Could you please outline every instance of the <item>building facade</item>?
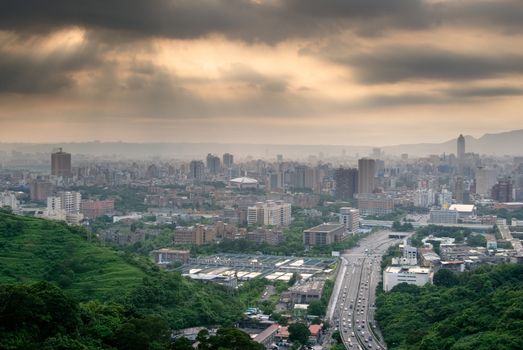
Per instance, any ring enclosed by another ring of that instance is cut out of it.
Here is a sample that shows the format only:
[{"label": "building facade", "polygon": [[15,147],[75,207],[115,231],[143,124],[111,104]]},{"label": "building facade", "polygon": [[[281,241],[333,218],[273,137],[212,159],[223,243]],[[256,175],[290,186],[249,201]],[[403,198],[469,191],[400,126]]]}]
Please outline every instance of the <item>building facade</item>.
[{"label": "building facade", "polygon": [[59,148],[58,150],[52,153],[51,158],[51,174],[55,176],[66,177],[72,177],[71,158],[71,154],[69,153],[63,152],[62,148]]},{"label": "building facade", "polygon": [[359,223],[360,219],[359,210],[354,208],[348,207],[344,207],[340,208],[340,224],[343,224],[348,232],[356,233],[359,229]]}]

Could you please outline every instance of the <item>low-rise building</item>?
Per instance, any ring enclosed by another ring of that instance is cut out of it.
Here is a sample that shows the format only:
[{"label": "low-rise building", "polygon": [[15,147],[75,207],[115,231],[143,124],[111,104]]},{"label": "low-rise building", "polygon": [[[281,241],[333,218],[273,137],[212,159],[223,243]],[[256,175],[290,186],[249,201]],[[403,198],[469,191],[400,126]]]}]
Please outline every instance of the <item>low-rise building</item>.
[{"label": "low-rise building", "polygon": [[263,228],[260,228],[248,233],[244,236],[247,240],[252,241],[259,243],[266,243],[272,245],[277,245],[283,243],[285,240],[285,236],[281,230],[275,230]]},{"label": "low-rise building", "polygon": [[114,199],[108,199],[106,200],[82,200],[80,206],[80,210],[84,217],[88,219],[93,219],[101,216],[108,215],[114,212],[114,206],[115,202]]},{"label": "low-rise building", "polygon": [[317,279],[315,280],[310,280],[304,283],[294,286],[289,289],[289,300],[292,305],[299,304],[308,304],[314,301],[320,300],[323,293],[324,286],[326,281],[322,279]]},{"label": "low-rise building", "polygon": [[459,219],[459,214],[458,212],[454,210],[440,209],[434,209],[430,211],[430,217],[429,222],[433,224],[457,224]]},{"label": "low-rise building", "polygon": [[189,227],[177,228],[175,232],[174,239],[174,244],[189,244],[200,245],[212,242],[216,236],[216,230],[212,227],[207,227],[204,225],[194,225],[196,226]]},{"label": "low-rise building", "polygon": [[184,264],[188,262],[190,257],[190,250],[176,250],[172,249],[162,248],[163,249],[154,250],[152,253],[156,264],[161,265],[165,265],[174,263],[179,262]]},{"label": "low-rise building", "polygon": [[363,215],[370,215],[381,216],[389,214],[394,211],[394,200],[386,196],[368,194],[358,196],[358,208],[362,216]]},{"label": "low-rise building", "polygon": [[383,287],[384,291],[388,292],[395,286],[399,284],[404,283],[413,284],[418,286],[422,286],[428,283],[432,283],[433,278],[433,274],[431,269],[422,267],[414,266],[410,266],[406,267],[402,266],[389,266],[384,270],[383,275]]},{"label": "low-rise building", "polygon": [[277,324],[272,324],[262,332],[255,336],[253,340],[263,345],[267,348],[273,343],[278,331],[278,329],[281,327]]},{"label": "low-rise building", "polygon": [[343,240],[345,237],[345,226],[341,224],[325,223],[309,229],[303,231],[303,240],[306,247],[318,246],[327,245]]}]

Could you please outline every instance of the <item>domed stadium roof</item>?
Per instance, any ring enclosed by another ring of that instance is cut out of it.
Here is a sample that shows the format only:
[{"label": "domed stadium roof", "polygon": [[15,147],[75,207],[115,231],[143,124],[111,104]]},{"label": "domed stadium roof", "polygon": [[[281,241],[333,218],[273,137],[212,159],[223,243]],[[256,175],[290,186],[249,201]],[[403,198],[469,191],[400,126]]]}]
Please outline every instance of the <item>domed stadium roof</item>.
[{"label": "domed stadium roof", "polygon": [[230,182],[236,184],[258,184],[258,181],[255,179],[247,177],[240,177],[232,179],[231,178]]}]

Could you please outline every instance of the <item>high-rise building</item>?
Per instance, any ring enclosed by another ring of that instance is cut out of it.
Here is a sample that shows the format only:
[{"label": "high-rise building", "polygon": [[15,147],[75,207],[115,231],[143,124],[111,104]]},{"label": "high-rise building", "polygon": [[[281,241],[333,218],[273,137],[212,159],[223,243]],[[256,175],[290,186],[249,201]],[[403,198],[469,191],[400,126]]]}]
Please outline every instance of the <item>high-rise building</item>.
[{"label": "high-rise building", "polygon": [[374,159],[363,158],[358,161],[358,193],[361,194],[372,193],[375,188],[375,184],[376,164]]},{"label": "high-rise building", "polygon": [[68,213],[75,214],[80,212],[81,208],[81,196],[80,192],[72,191],[63,191],[58,194],[60,195],[59,196],[61,201],[61,209],[65,210]]},{"label": "high-rise building", "polygon": [[51,158],[51,174],[55,176],[66,177],[72,177],[71,164],[71,154],[62,151],[62,148],[59,148],[58,150],[52,153]]},{"label": "high-rise building", "polygon": [[336,169],[334,174],[335,188],[335,196],[337,199],[346,200],[353,198],[356,193],[358,193],[358,169],[351,168],[347,169],[341,168]]},{"label": "high-rise building", "polygon": [[503,203],[512,202],[513,200],[513,185],[511,180],[509,179],[505,179],[507,180],[500,180],[497,184],[493,186],[491,196],[493,200]]},{"label": "high-rise building", "polygon": [[359,221],[360,217],[359,214],[359,210],[354,208],[348,207],[344,207],[340,208],[340,223],[345,225],[346,230],[350,232],[356,233],[359,229]]},{"label": "high-rise building", "polygon": [[204,175],[204,169],[205,165],[204,165],[203,161],[194,160],[190,162],[189,171],[189,178],[195,180],[202,180]]},{"label": "high-rise building", "polygon": [[229,168],[234,164],[234,157],[233,155],[229,153],[225,153],[224,155],[223,153],[223,163],[224,167]]},{"label": "high-rise building", "polygon": [[45,181],[40,180],[36,180],[30,183],[30,197],[31,201],[46,201],[47,197],[51,196],[51,195],[53,191],[53,187],[52,183]]},{"label": "high-rise building", "polygon": [[0,208],[5,206],[9,207],[14,210],[18,209],[18,205],[19,203],[14,192],[7,191],[5,192],[0,192]]},{"label": "high-rise building", "polygon": [[490,196],[492,188],[497,182],[497,178],[498,172],[494,169],[478,168],[475,175],[476,189],[476,193],[483,196]]},{"label": "high-rise building", "polygon": [[414,197],[413,202],[415,207],[427,208],[433,206],[435,203],[435,194],[432,189],[419,189],[414,193]]},{"label": "high-rise building", "polygon": [[294,186],[292,187],[299,188],[307,188],[312,189],[314,186],[314,169],[304,165],[300,165],[295,167],[294,178]]},{"label": "high-rise building", "polygon": [[281,201],[277,201],[267,200],[269,201],[256,203],[256,205],[248,207],[247,212],[247,221],[249,225],[259,225],[284,227],[290,225],[291,219],[291,204]]},{"label": "high-rise building", "polygon": [[457,177],[455,180],[455,184],[453,193],[455,199],[457,203],[464,203],[465,191],[465,185],[463,177]]},{"label": "high-rise building", "polygon": [[460,134],[457,140],[457,157],[459,161],[462,161],[464,158],[466,150],[465,145],[465,139],[463,135],[461,134]]},{"label": "high-rise building", "polygon": [[219,157],[211,154],[210,153],[207,155],[206,162],[207,168],[210,174],[217,174],[220,172],[221,166],[221,162]]}]

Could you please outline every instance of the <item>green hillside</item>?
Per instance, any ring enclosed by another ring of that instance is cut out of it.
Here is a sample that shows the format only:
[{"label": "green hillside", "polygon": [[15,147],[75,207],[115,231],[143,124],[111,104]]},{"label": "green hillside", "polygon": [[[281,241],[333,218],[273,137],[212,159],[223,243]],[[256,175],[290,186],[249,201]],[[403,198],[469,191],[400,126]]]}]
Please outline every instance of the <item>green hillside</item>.
[{"label": "green hillside", "polygon": [[0,283],[27,282],[45,280],[54,282],[76,297],[82,299],[91,298],[104,299],[124,294],[140,284],[145,274],[141,269],[128,263],[123,254],[118,253],[111,249],[99,246],[86,240],[85,231],[79,228],[69,227],[63,223],[29,217],[17,216],[4,211],[0,211]]},{"label": "green hillside", "polygon": [[440,270],[434,277],[434,284],[420,288],[413,285],[401,284],[392,289],[390,293],[381,293],[377,300],[377,319],[382,330],[389,349],[416,350],[502,350],[523,349],[523,265],[507,264],[493,267],[483,267],[473,272],[456,275],[446,270]]},{"label": "green hillside", "polygon": [[59,222],[15,215],[0,209],[0,285],[29,285],[35,282],[46,281],[55,284],[67,295],[80,302],[95,300],[106,302],[117,303],[130,312],[145,317],[160,317],[172,328],[219,324],[230,324],[242,317],[243,306],[239,297],[222,286],[195,282],[176,273],[161,271],[144,257],[101,246],[97,241],[90,241],[85,230],[79,227],[71,227]]}]

